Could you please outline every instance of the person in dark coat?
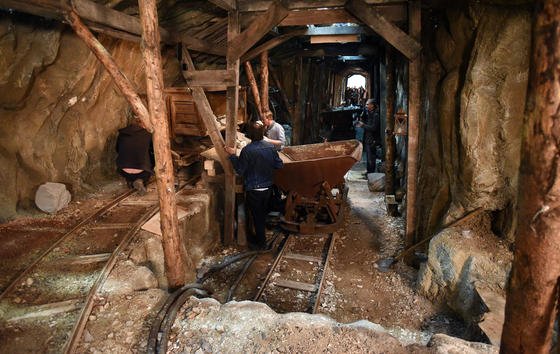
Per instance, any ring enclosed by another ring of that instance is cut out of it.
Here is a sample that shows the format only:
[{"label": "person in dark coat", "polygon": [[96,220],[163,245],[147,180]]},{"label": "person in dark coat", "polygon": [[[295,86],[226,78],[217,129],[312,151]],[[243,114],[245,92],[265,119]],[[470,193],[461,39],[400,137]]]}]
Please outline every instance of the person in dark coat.
[{"label": "person in dark coat", "polygon": [[255,248],[262,249],[266,248],[265,224],[273,183],[273,175],[274,169],[282,168],[283,164],[274,145],[263,140],[265,127],[261,121],[249,124],[247,137],[252,141],[241,150],[239,158],[235,154],[237,149],[226,147],[225,151],[230,154],[229,158],[237,174],[243,177],[244,182],[246,202],[253,219],[256,237],[255,242],[252,242]]},{"label": "person in dark coat", "polygon": [[377,146],[381,145],[380,128],[381,123],[377,105],[373,99],[368,99],[366,103],[366,110],[363,111],[357,126],[359,127],[363,127],[364,129],[363,143],[366,154],[367,169],[367,173],[371,173],[375,172],[376,166],[376,152]]},{"label": "person in dark coat", "polygon": [[145,130],[137,118],[131,124],[124,128],[120,129],[117,140],[116,149],[118,154],[116,162],[118,171],[126,180],[129,187],[137,190],[140,195],[146,194],[146,187],[150,178],[154,173],[153,169],[154,165],[152,138],[151,134]]}]

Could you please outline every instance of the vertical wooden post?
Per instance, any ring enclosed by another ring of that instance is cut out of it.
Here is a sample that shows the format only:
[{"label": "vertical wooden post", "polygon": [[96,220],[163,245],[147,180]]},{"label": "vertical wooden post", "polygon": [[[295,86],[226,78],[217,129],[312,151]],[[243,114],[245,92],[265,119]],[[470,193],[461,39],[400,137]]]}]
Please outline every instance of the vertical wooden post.
[{"label": "vertical wooden post", "polygon": [[[417,223],[416,220],[417,215],[416,210],[416,191],[418,163],[418,146],[419,124],[421,116],[421,54],[409,62],[409,95],[408,100],[409,104],[408,111],[408,149],[407,175],[406,212],[406,245],[411,247],[415,242],[415,235]],[[419,42],[421,39],[421,10],[420,1],[416,0],[409,1],[409,35]]]},{"label": "vertical wooden post", "polygon": [[522,149],[519,185],[519,214],[512,273],[506,299],[505,323],[502,334],[500,353],[549,353],[553,326],[558,302],[559,290],[557,286],[560,275],[560,159],[560,117],[557,113],[560,109],[560,97],[558,93],[560,85],[560,51],[557,40],[560,29],[560,0],[539,0],[536,5],[537,11],[533,31],[533,44],[530,89],[528,100],[528,116]]},{"label": "vertical wooden post", "polygon": [[[385,144],[386,148],[385,155],[385,195],[395,195],[394,181],[395,183],[394,165],[396,148],[396,143],[394,134],[395,124],[395,101],[396,89],[394,59],[394,52],[392,47],[389,45],[385,47],[386,75],[386,127],[387,131],[385,137]],[[397,216],[398,212],[397,204],[387,204],[387,214],[393,216]]]},{"label": "vertical wooden post", "polygon": [[185,284],[185,258],[182,252],[183,248],[180,241],[174,184],[174,173],[170,147],[169,127],[163,93],[164,86],[160,48],[160,39],[157,10],[155,0],[139,0],[139,7],[142,30],[142,51],[146,73],[147,93],[151,120],[154,126],[153,142],[156,164],[156,178],[159,201],[163,248],[165,257],[165,269],[170,288],[176,288]]},{"label": "vertical wooden post", "polygon": [[74,11],[70,11],[67,16],[67,21],[76,33],[85,43],[104,66],[118,88],[130,105],[133,111],[140,119],[146,130],[153,133],[153,129],[148,110],[134,89],[132,84],[124,74],[120,70],[110,54],[83,23]]},{"label": "vertical wooden post", "polygon": [[295,71],[296,69],[294,84],[294,95],[295,99],[294,106],[294,111],[292,115],[292,145],[297,145],[301,144],[302,128],[301,130],[302,122],[302,99],[303,95],[302,92],[303,69],[303,58],[299,56],[295,58]]},{"label": "vertical wooden post", "polygon": [[[238,100],[239,102],[239,93],[238,89],[239,81],[239,68],[240,62],[239,58],[234,58],[227,56],[227,69],[234,71],[234,85],[227,88],[226,117],[226,138],[225,143],[227,147],[235,147],[236,143]],[[232,169],[228,168],[225,175],[225,189],[224,222],[224,243],[227,245],[233,244],[234,239],[235,203],[235,174]],[[234,37],[238,35],[240,31],[238,11],[233,10],[228,12],[228,32],[227,30],[228,41],[231,41]]]},{"label": "vertical wooden post", "polygon": [[259,119],[264,116],[263,115],[263,108],[261,102],[260,96],[257,83],[254,74],[251,63],[248,61],[244,63],[246,75],[249,82],[255,103],[259,115]]},{"label": "vertical wooden post", "polygon": [[280,93],[282,99],[287,111],[288,115],[288,117],[291,122],[292,109],[291,104],[290,106],[289,100],[285,91],[273,66],[269,63],[269,71],[274,82],[276,86]]},{"label": "vertical wooden post", "polygon": [[263,114],[267,115],[270,111],[269,104],[269,80],[268,57],[268,51],[263,51],[260,56],[260,69],[261,99],[261,105],[263,110]]}]

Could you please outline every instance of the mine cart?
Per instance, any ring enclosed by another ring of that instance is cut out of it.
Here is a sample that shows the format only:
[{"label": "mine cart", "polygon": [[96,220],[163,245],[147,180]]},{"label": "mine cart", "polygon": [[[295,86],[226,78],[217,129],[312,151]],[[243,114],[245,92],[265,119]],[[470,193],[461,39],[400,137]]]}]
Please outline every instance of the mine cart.
[{"label": "mine cart", "polygon": [[344,177],[347,172],[362,157],[362,144],[356,140],[346,140],[334,142],[286,147],[279,153],[284,163],[284,167],[275,173],[275,184],[287,194],[285,214],[282,220],[282,226],[289,231],[305,234],[320,232],[331,232],[337,229],[342,219],[342,204],[347,194]]}]

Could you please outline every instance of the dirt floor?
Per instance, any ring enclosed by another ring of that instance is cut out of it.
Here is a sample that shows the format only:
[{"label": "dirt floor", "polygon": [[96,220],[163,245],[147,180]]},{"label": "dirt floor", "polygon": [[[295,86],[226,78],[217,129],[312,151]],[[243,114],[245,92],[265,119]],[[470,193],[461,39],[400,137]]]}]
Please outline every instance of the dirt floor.
[{"label": "dirt floor", "polygon": [[[405,332],[414,337],[410,342],[425,344],[432,333],[445,333],[460,337],[464,335],[464,325],[458,320],[417,294],[415,290],[417,271],[400,263],[394,265],[389,272],[379,272],[375,263],[378,259],[395,255],[402,247],[404,220],[400,217],[389,217],[385,214],[383,193],[373,193],[368,190],[362,163],[358,164],[347,176],[349,189],[348,204],[345,208],[346,215],[343,226],[337,233],[334,246],[334,254],[327,269],[318,311],[340,323],[348,323],[365,320],[382,325],[392,333]],[[126,293],[102,291],[97,298],[78,349],[79,353],[129,353],[144,352],[150,327],[158,309],[166,298],[166,292],[158,289],[144,289]],[[67,209],[55,216],[28,216],[0,226],[1,274],[14,274],[51,243],[62,233],[123,189],[123,183],[113,183],[86,199],[72,202]],[[258,257],[230,297],[237,301],[252,300],[271,266],[273,255],[269,253]],[[203,284],[213,292],[212,297],[223,303],[228,298],[227,293],[244,263],[240,262],[211,277]],[[218,245],[213,253],[203,260],[208,264],[217,262],[225,257],[246,250],[235,248],[224,248]],[[27,238],[24,231],[40,226],[53,234],[48,237],[39,233],[31,233],[35,239]],[[281,233],[272,224],[269,233],[270,240]],[[130,254],[130,248],[119,257],[120,262],[125,262]],[[6,286],[10,277],[3,276],[1,286]],[[119,276],[116,271],[110,278]]]}]

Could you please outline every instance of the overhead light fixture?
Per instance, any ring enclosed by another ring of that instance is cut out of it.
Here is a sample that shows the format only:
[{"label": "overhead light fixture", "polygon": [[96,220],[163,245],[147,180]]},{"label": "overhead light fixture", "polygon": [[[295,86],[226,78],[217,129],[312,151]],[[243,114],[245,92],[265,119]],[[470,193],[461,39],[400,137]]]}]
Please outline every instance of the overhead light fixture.
[{"label": "overhead light fixture", "polygon": [[360,42],[360,34],[350,34],[348,35],[333,35],[311,36],[310,39],[310,44],[335,43],[345,43]]}]

